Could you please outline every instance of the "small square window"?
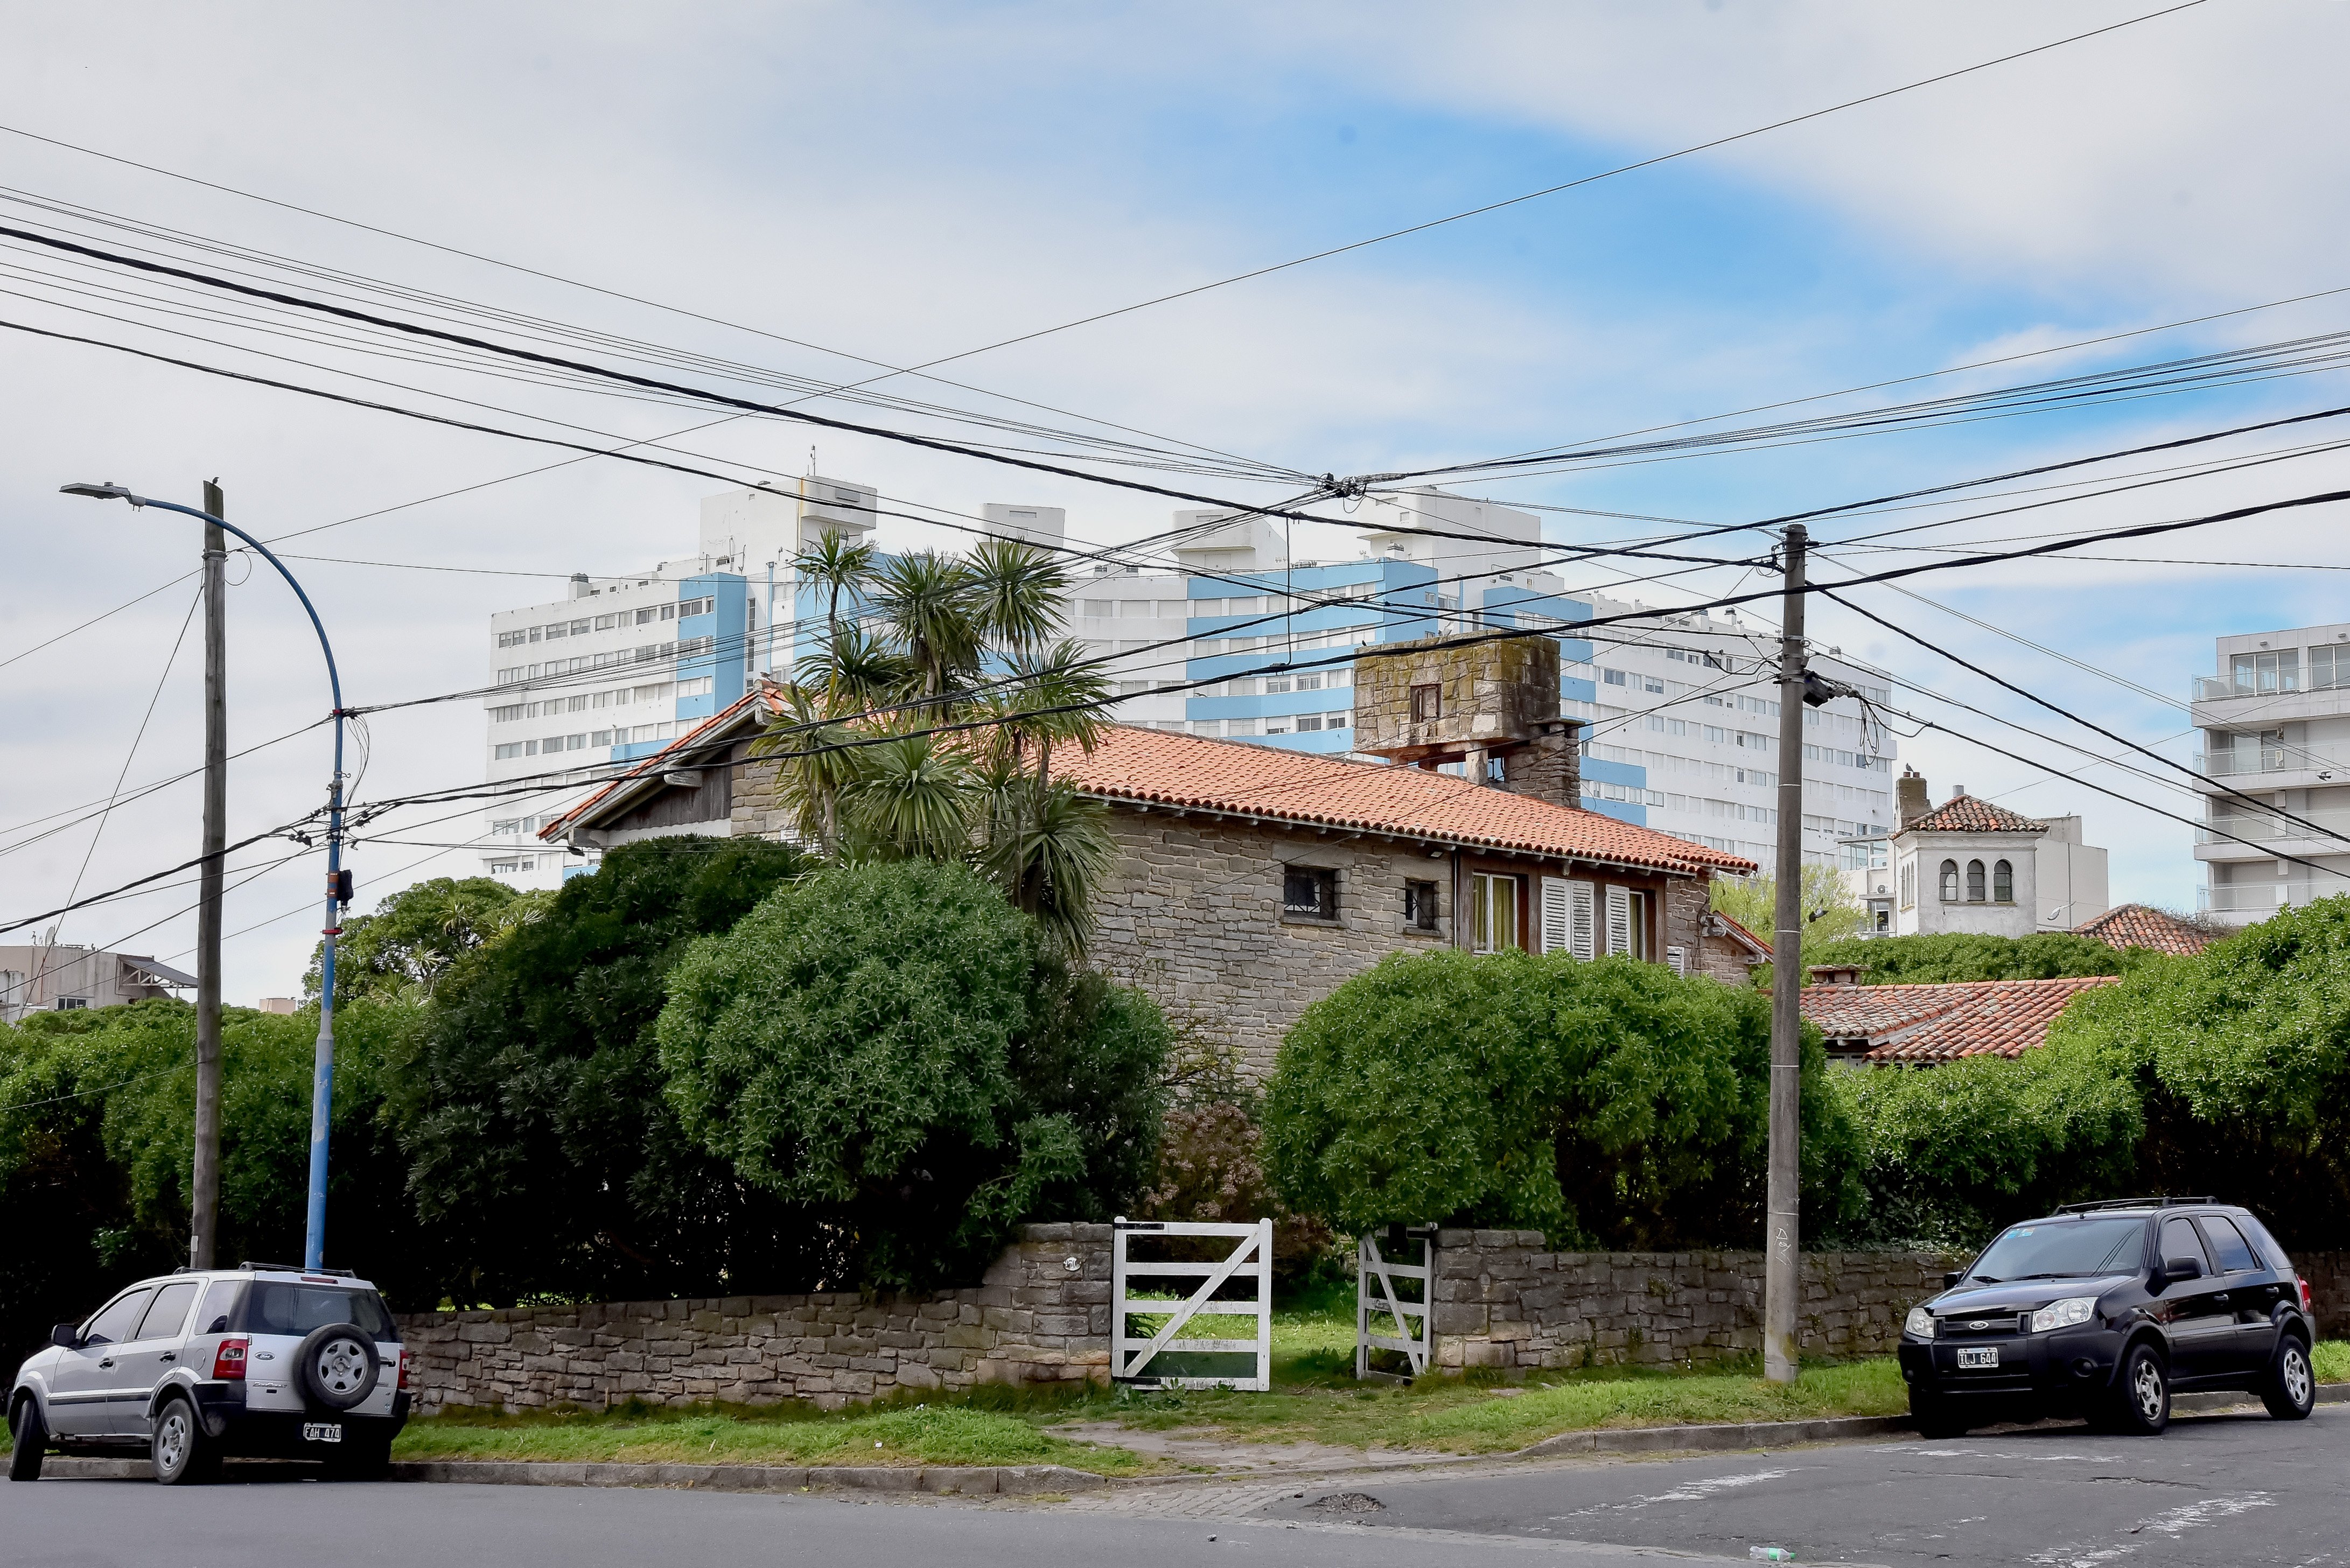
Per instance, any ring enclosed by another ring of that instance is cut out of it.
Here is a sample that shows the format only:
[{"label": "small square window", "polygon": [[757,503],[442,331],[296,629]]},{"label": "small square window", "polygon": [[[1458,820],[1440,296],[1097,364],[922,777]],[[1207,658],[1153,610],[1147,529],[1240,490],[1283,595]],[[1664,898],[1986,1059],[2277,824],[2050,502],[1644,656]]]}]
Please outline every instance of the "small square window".
[{"label": "small square window", "polygon": [[1329,869],[1293,867],[1284,868],[1284,912],[1287,917],[1329,920],[1336,919],[1336,871]]},{"label": "small square window", "polygon": [[1430,932],[1437,931],[1440,914],[1438,883],[1414,880],[1405,883],[1405,917],[1408,925],[1417,930]]},{"label": "small square window", "polygon": [[1439,722],[1441,718],[1441,688],[1437,683],[1413,685],[1409,689],[1411,722],[1423,723]]}]

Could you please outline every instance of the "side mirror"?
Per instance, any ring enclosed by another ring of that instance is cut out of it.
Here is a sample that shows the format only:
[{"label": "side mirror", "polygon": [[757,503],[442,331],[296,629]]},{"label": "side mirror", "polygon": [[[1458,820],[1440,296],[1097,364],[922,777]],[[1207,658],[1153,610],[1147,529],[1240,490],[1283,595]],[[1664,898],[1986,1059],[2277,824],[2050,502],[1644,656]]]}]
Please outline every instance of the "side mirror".
[{"label": "side mirror", "polygon": [[2162,1277],[2166,1282],[2174,1282],[2201,1278],[2204,1272],[2199,1261],[2191,1257],[2174,1257],[2167,1261],[2162,1271]]},{"label": "side mirror", "polygon": [[1942,1276],[1942,1283],[1945,1290],[1955,1289],[1964,1276],[1960,1272],[1946,1272]]},{"label": "side mirror", "polygon": [[78,1324],[64,1323],[54,1325],[50,1336],[50,1343],[56,1346],[71,1349],[80,1348],[82,1342]]}]

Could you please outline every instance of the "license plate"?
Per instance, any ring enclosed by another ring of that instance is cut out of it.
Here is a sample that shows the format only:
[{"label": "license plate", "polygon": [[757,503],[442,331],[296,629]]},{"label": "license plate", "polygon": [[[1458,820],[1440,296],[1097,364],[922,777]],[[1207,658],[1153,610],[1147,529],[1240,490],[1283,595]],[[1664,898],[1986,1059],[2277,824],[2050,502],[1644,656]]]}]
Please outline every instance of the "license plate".
[{"label": "license plate", "polygon": [[304,1441],[332,1443],[339,1443],[342,1439],[342,1428],[339,1423],[305,1423],[301,1430]]},{"label": "license plate", "polygon": [[1957,1351],[1958,1365],[1960,1369],[1981,1369],[1996,1368],[2000,1363],[2000,1351],[1998,1346],[1974,1348],[1961,1348]]}]

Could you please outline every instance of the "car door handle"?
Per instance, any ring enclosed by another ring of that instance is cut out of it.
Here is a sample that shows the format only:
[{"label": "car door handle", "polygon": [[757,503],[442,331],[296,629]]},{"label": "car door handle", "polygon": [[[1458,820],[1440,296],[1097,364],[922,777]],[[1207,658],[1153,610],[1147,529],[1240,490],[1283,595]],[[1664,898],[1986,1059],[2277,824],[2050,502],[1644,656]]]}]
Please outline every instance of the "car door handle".
[{"label": "car door handle", "polygon": [[99,1364],[101,1369],[111,1369],[115,1365],[115,1359],[110,1356],[102,1359]]},{"label": "car door handle", "polygon": [[166,1352],[161,1354],[158,1359],[161,1362],[172,1362],[175,1360],[175,1353]]},{"label": "car door handle", "polygon": [[2227,1303],[2230,1300],[2229,1293],[2217,1293],[2210,1299],[2218,1303]]}]

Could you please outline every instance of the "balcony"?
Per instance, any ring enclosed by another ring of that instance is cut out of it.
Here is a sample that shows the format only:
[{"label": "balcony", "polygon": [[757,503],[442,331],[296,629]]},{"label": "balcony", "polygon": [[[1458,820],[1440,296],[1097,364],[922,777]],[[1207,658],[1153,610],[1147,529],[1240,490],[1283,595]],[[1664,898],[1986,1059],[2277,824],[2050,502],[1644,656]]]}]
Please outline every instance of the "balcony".
[{"label": "balcony", "polygon": [[2305,905],[2317,899],[2350,894],[2350,876],[2318,876],[2305,883],[2293,882],[2238,884],[2198,888],[2198,908],[2200,912],[2231,919],[2231,923],[2250,923],[2288,907]]},{"label": "balcony", "polygon": [[[2197,828],[2196,844],[2271,843],[2280,841],[2316,841],[2350,846],[2350,810],[2321,810],[2294,813],[2299,821],[2286,821],[2266,814],[2214,815],[2207,825]],[[2339,848],[2328,847],[2329,854],[2344,852]]]},{"label": "balcony", "polygon": [[2193,767],[2211,778],[2273,774],[2314,773],[2324,776],[2350,769],[2350,744],[2283,744],[2269,742],[2196,753]]},{"label": "balcony", "polygon": [[2254,696],[2274,696],[2302,690],[2296,672],[2280,676],[2269,673],[2264,682],[2247,680],[2241,681],[2230,677],[2196,677],[2192,680],[2191,700],[2197,703]]}]

